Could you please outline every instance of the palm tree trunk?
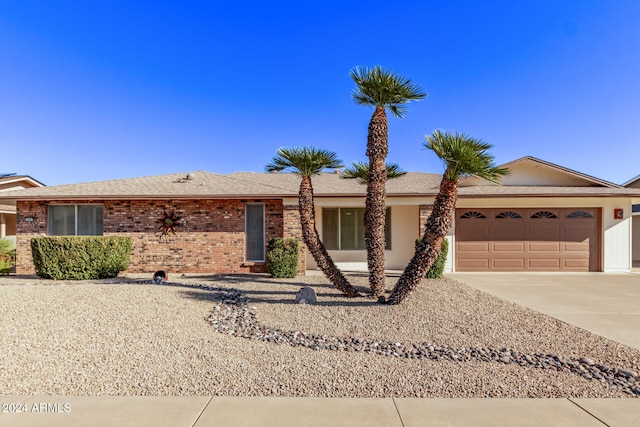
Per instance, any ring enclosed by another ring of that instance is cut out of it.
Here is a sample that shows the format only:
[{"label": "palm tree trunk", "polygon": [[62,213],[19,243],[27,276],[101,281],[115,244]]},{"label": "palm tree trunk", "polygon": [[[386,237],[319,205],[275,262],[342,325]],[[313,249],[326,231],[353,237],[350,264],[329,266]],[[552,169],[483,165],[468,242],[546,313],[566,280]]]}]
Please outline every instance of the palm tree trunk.
[{"label": "palm tree trunk", "polygon": [[427,221],[422,241],[418,246],[414,255],[396,284],[387,301],[388,304],[400,304],[425,276],[431,266],[440,253],[442,242],[451,226],[457,198],[458,181],[442,178],[439,193],[434,201],[433,210]]},{"label": "palm tree trunk", "polygon": [[386,182],[387,178],[385,161],[388,153],[388,123],[384,106],[377,106],[369,123],[366,155],[368,156],[370,166],[367,183],[367,191],[365,215],[365,236],[371,296],[377,298],[384,295],[385,289],[384,262],[386,205],[385,207],[386,191]]},{"label": "palm tree trunk", "polygon": [[335,264],[321,241],[315,225],[315,210],[313,198],[313,190],[310,177],[302,177],[299,194],[299,207],[300,217],[303,239],[318,266],[323,272],[329,281],[347,297],[354,297],[361,296],[357,290],[352,286]]}]

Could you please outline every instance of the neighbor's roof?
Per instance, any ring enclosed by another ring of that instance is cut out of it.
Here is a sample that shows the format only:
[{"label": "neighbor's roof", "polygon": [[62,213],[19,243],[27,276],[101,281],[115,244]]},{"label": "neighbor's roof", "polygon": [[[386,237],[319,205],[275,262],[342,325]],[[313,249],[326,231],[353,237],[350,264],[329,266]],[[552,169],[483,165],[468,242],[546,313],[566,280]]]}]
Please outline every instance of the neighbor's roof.
[{"label": "neighbor's roof", "polygon": [[640,181],[640,175],[638,175],[633,178],[629,180],[622,184],[623,187],[626,187],[632,185],[630,184],[634,184],[639,181]]},{"label": "neighbor's roof", "polygon": [[7,174],[0,176],[0,185],[5,186],[3,185],[22,182],[26,182],[30,183],[33,187],[40,187],[44,186],[44,184],[27,175],[20,175]]},{"label": "neighbor's roof", "polygon": [[28,175],[5,175],[0,177],[0,184],[5,184],[24,181],[32,183],[37,186],[44,186],[44,184]]}]

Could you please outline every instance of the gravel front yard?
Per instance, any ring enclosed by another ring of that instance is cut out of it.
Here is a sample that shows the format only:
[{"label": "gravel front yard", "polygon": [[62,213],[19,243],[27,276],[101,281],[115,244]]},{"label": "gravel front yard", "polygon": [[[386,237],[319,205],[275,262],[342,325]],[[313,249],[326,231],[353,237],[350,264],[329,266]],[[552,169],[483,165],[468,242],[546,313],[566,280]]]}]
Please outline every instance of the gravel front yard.
[{"label": "gravel front yard", "polygon": [[[155,285],[139,276],[89,282],[57,282],[28,277],[0,277],[0,394],[115,395],[246,395],[357,397],[631,397],[612,381],[590,379],[552,365],[544,368],[499,361],[485,362],[473,357],[464,361],[442,360],[387,356],[362,349],[373,342],[398,343],[401,349],[430,345],[437,348],[498,350],[501,354],[554,355],[560,360],[590,359],[593,364],[629,371],[640,372],[640,352],[448,279],[428,280],[401,306],[384,306],[367,299],[344,299],[319,275],[289,279],[271,279],[261,275],[231,276],[206,276],[170,277],[181,284]],[[230,309],[219,301],[221,292],[196,286],[239,289],[248,300],[244,310],[256,316],[260,326],[329,341],[333,338],[354,342],[357,348],[319,349],[245,338],[239,333],[220,333],[209,317]],[[319,302],[315,305],[293,304],[296,292],[307,283],[317,289]],[[349,276],[353,283],[365,289],[367,277]],[[637,375],[627,381],[638,388]],[[395,279],[388,279],[389,290]]]}]

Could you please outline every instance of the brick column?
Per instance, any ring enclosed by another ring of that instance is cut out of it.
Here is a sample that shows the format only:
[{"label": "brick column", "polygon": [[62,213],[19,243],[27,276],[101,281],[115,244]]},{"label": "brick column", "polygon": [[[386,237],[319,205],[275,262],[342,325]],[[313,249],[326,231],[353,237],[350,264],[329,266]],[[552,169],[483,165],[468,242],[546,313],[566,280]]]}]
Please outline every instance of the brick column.
[{"label": "brick column", "polygon": [[418,233],[421,238],[424,233],[427,220],[430,215],[432,211],[433,205],[419,205],[419,216]]},{"label": "brick column", "polygon": [[16,274],[21,275],[31,275],[35,274],[35,269],[33,263],[31,248],[31,238],[38,237],[46,235],[47,205],[42,202],[17,202],[16,233]]},{"label": "brick column", "polygon": [[283,205],[283,238],[296,238],[299,242],[299,256],[298,275],[305,275],[306,271],[306,246],[303,242],[298,205]]}]

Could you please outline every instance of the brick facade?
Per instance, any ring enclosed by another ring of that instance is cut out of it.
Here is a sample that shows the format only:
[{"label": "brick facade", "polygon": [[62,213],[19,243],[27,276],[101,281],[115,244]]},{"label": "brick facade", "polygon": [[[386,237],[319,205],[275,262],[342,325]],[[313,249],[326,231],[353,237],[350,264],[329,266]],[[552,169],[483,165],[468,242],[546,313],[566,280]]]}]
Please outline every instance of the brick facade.
[{"label": "brick facade", "polygon": [[[233,273],[266,272],[265,262],[245,262],[245,250],[244,215],[246,203],[265,203],[265,244],[273,237],[300,237],[299,216],[289,207],[283,207],[282,200],[263,200],[259,199],[227,200],[203,199],[199,200],[123,200],[101,201],[64,201],[70,204],[100,204],[104,206],[103,226],[105,235],[130,236],[134,242],[128,273],[147,273],[162,269],[171,273]],[[47,207],[50,202],[18,202],[16,274],[34,274],[30,244],[31,237],[47,235]],[[157,233],[159,225],[157,221],[164,213],[173,211],[182,218],[175,234],[161,239]],[[305,271],[304,257],[301,256],[300,273]],[[26,218],[34,219],[27,223]]]},{"label": "brick facade", "polygon": [[304,275],[306,271],[306,246],[303,242],[299,211],[298,205],[283,205],[283,223],[284,225],[283,238],[294,238],[298,239],[300,243],[299,248],[299,259],[298,274]]},{"label": "brick facade", "polygon": [[425,229],[425,226],[428,219],[431,214],[433,207],[433,205],[426,205],[423,204],[419,205],[419,236],[422,237],[424,233]]}]

